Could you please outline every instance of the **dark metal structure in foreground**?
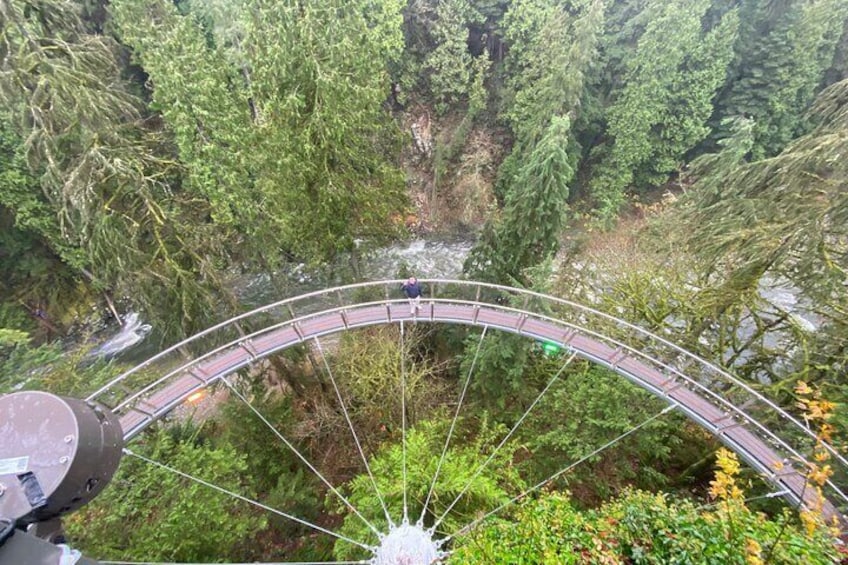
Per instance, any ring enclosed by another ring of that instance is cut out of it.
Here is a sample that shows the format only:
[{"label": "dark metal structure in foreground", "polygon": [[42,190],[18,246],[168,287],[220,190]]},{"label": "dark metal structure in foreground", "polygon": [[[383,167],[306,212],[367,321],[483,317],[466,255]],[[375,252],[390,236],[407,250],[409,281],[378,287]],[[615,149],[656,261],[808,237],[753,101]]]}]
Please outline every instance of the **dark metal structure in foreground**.
[{"label": "dark metal structure in foreground", "polygon": [[[60,517],[79,508],[95,497],[108,483],[118,466],[123,445],[123,434],[116,416],[108,409],[77,399],[60,397],[43,392],[27,391],[0,396],[0,517],[2,521],[0,538],[0,564],[59,564],[63,549],[52,544],[63,542]],[[27,527],[33,536],[16,531]]]}]

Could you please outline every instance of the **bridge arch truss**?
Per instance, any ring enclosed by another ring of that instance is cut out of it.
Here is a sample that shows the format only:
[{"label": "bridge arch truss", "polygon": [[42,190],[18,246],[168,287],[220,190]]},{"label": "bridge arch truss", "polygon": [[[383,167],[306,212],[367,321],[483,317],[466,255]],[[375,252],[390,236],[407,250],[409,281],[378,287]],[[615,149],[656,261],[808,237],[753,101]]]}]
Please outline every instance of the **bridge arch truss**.
[{"label": "bridge arch truss", "polygon": [[[197,392],[266,357],[317,338],[357,328],[404,322],[458,324],[501,330],[559,346],[587,360],[602,365],[662,399],[714,435],[775,486],[791,504],[816,505],[816,489],[808,488],[806,476],[817,440],[814,430],[729,372],[644,329],[593,308],[567,300],[521,289],[470,281],[432,279],[420,281],[428,291],[414,320],[406,300],[400,294],[400,280],[359,283],[313,292],[266,305],[220,323],[170,347],[112,380],[87,398],[111,408],[119,417],[127,442]],[[824,515],[838,520],[846,531],[848,460],[831,444],[823,444],[837,473],[824,485]]]}]

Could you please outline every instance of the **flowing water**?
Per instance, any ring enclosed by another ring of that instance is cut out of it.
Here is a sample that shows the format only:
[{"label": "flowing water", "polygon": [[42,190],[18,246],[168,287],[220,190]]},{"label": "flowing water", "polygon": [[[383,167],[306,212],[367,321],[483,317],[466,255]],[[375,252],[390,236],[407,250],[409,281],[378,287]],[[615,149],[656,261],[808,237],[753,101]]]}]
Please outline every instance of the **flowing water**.
[{"label": "flowing water", "polygon": [[[401,272],[406,271],[420,278],[456,278],[462,273],[462,265],[473,244],[472,237],[433,236],[394,244],[363,253],[355,262],[349,257],[330,267],[319,269],[311,269],[304,264],[292,264],[283,272],[275,274],[284,280],[286,290],[282,296],[269,273],[236,275],[231,280],[237,296],[247,309],[316,290],[359,281],[399,278]],[[139,362],[156,353],[159,348],[159,340],[154,327],[142,322],[138,313],[130,312],[124,316],[122,327],[93,351],[92,356],[108,358],[118,358],[127,362]]]},{"label": "flowing water", "polygon": [[[286,270],[275,275],[284,281],[286,290],[281,292],[269,273],[234,275],[231,283],[238,297],[247,310],[288,297],[343,284],[360,281],[400,278],[409,273],[421,278],[456,278],[461,275],[463,263],[473,244],[471,237],[430,237],[400,242],[365,253],[354,261],[350,257],[326,268],[312,270],[304,264],[291,264]],[[122,327],[93,351],[92,356],[104,358],[119,358],[127,363],[139,362],[158,352],[160,344],[156,331],[142,321],[138,313],[130,312],[124,317]],[[786,282],[764,278],[760,285],[760,295],[776,311],[789,312],[796,324],[807,331],[816,331],[821,321],[810,306],[800,299],[798,291]],[[790,344],[790,337],[780,332],[773,332],[765,337],[764,346],[777,350]],[[757,329],[752,321],[743,322],[739,330],[742,341]],[[743,364],[754,352],[745,352],[737,360],[737,364]]]},{"label": "flowing water", "polygon": [[123,318],[121,327],[119,331],[92,351],[91,355],[95,357],[103,357],[107,358],[116,356],[120,353],[129,349],[142,342],[150,332],[152,328],[150,325],[142,322],[138,313],[134,312],[130,312]]}]

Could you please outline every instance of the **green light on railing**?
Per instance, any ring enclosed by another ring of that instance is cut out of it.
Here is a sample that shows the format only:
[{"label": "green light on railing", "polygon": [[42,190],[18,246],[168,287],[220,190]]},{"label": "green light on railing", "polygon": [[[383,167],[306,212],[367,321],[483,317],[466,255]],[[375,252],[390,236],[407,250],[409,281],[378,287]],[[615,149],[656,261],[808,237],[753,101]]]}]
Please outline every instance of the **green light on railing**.
[{"label": "green light on railing", "polygon": [[546,355],[552,355],[556,354],[560,352],[561,348],[560,346],[554,343],[548,342],[544,342],[542,346],[543,350]]}]

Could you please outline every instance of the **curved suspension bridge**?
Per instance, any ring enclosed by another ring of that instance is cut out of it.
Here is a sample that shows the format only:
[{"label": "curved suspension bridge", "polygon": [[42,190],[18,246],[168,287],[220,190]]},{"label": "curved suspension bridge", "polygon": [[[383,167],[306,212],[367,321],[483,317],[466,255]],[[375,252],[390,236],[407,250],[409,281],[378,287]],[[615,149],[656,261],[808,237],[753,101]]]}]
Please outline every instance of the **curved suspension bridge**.
[{"label": "curved suspension bridge", "polygon": [[[109,406],[118,416],[127,442],[199,391],[218,383],[230,384],[228,377],[268,356],[300,344],[308,344],[314,353],[325,354],[321,339],[335,333],[374,325],[399,324],[401,340],[410,323],[462,324],[481,328],[480,344],[490,330],[500,330],[558,346],[571,354],[568,361],[576,357],[600,364],[664,400],[669,406],[654,418],[676,409],[704,428],[739,455],[792,504],[812,507],[823,503],[806,479],[815,446],[828,450],[836,473],[824,486],[823,512],[826,518],[838,520],[846,531],[848,460],[832,445],[819,443],[814,429],[723,369],[640,327],[581,304],[531,291],[470,281],[446,280],[421,280],[428,290],[415,317],[399,291],[402,281],[392,280],[348,285],[315,292],[269,304],[221,323],[171,347],[114,379],[86,399]],[[407,540],[423,533],[402,531],[409,521],[404,504],[403,526],[392,529],[382,547],[394,533]],[[380,549],[370,548],[377,557],[368,563],[390,563],[390,559],[380,560]],[[347,420],[367,467],[355,430]],[[307,524],[329,534],[319,526]]]}]

